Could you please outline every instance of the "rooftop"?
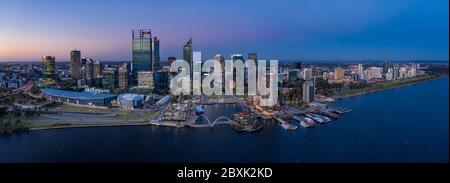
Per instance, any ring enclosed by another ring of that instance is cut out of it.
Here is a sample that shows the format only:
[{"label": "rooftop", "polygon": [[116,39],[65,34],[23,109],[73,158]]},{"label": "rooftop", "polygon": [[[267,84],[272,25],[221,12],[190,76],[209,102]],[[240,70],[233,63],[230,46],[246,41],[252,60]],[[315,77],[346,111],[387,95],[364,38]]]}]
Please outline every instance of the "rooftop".
[{"label": "rooftop", "polygon": [[103,99],[108,98],[115,97],[118,95],[110,94],[97,93],[83,92],[77,92],[61,90],[54,89],[48,88],[44,88],[46,89],[41,89],[41,93],[42,92],[49,95],[62,97],[66,98],[79,99]]},{"label": "rooftop", "polygon": [[143,100],[143,95],[139,94],[123,94],[118,96],[119,100]]}]

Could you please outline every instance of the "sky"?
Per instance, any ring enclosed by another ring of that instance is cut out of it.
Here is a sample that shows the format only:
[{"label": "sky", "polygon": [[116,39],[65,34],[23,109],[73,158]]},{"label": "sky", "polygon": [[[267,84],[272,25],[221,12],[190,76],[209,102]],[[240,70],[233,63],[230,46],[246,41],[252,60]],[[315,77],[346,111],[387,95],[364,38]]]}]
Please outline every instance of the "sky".
[{"label": "sky", "polygon": [[82,56],[105,61],[128,61],[132,59],[131,44],[131,29],[151,29],[153,34],[160,39],[161,58],[165,61],[168,56],[182,57],[182,46],[192,35],[194,51],[202,51],[202,59],[209,59],[219,52],[228,58],[230,54],[239,53],[246,55],[250,52],[258,52],[258,59],[305,60],[448,60],[449,38],[449,0],[295,0],[244,0],[240,1],[212,0],[187,1],[179,0],[152,1],[125,0],[1,0],[0,5],[0,61],[39,61],[42,56],[47,55],[55,56],[57,61],[68,61],[70,50],[77,49],[82,51]]}]

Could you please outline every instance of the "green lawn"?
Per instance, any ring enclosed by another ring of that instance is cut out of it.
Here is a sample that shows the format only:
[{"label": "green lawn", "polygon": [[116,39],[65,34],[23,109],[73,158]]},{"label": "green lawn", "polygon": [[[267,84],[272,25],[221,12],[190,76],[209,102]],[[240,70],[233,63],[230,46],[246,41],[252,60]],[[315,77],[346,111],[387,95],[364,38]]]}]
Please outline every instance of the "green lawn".
[{"label": "green lawn", "polygon": [[342,91],[336,94],[335,97],[351,96],[352,95],[366,93],[392,88],[409,84],[432,79],[439,77],[440,76],[434,75],[424,75],[426,76],[421,76],[394,81],[389,81],[376,83],[372,84],[367,87],[358,89]]}]

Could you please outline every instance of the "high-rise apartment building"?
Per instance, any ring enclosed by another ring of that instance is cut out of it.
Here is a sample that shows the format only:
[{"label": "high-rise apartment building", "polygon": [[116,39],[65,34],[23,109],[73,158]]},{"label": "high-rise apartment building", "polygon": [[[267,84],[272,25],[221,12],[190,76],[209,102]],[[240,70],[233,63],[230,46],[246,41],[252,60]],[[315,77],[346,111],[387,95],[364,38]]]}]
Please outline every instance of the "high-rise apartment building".
[{"label": "high-rise apartment building", "polygon": [[50,79],[55,77],[56,73],[56,68],[55,57],[53,56],[45,56],[41,58],[44,66],[43,69],[44,69],[43,72],[44,77]]},{"label": "high-rise apartment building", "polygon": [[81,60],[81,52],[78,50],[72,50],[70,54],[70,73],[72,78],[76,79],[80,78]]}]

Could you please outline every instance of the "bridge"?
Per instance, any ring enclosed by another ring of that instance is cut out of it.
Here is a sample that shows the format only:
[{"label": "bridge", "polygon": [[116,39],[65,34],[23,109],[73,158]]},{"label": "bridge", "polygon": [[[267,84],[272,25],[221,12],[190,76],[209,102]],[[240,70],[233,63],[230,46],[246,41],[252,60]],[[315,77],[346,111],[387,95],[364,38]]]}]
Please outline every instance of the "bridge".
[{"label": "bridge", "polygon": [[[186,126],[198,128],[205,127],[209,127],[211,128],[215,126],[216,125],[228,125],[232,126],[237,124],[236,122],[232,120],[227,117],[223,116],[216,119],[212,122],[210,120],[207,116],[203,115],[202,115],[191,118],[190,120],[189,120],[185,122]],[[196,124],[198,120],[199,119],[207,119],[205,120],[209,123],[205,124]]]}]

